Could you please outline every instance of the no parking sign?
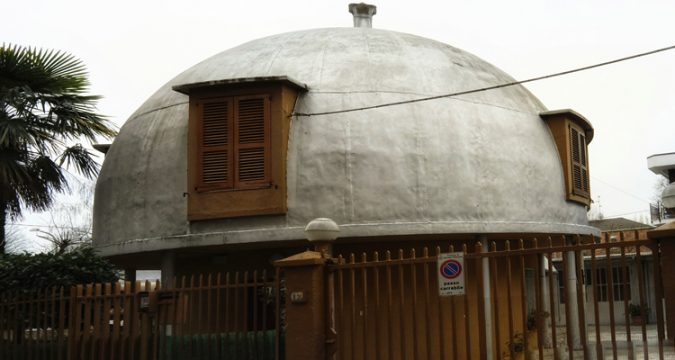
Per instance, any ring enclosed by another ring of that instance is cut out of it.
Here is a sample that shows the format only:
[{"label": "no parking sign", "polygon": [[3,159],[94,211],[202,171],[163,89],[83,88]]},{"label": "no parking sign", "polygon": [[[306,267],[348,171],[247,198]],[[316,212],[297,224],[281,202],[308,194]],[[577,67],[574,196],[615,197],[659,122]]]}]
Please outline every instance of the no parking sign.
[{"label": "no parking sign", "polygon": [[464,262],[464,257],[462,252],[454,252],[452,253],[443,253],[438,255],[437,263],[439,294],[441,296],[465,295],[465,289]]}]

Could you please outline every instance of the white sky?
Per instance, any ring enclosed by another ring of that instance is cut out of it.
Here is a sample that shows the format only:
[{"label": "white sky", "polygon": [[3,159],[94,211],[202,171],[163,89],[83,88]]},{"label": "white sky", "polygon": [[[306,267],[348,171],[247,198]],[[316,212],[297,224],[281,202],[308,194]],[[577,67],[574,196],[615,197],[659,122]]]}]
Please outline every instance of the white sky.
[{"label": "white sky", "polygon": [[[105,96],[98,106],[120,127],[132,112],[159,87],[183,70],[212,55],[253,39],[283,32],[322,27],[352,27],[347,1],[290,0],[282,1],[146,1],[2,0],[3,19],[0,23],[0,42],[65,50],[83,60],[90,72],[91,93]],[[548,1],[467,1],[389,1],[377,1],[378,13],[374,18],[374,27],[415,34],[444,42],[475,54],[519,79],[566,70],[675,44],[675,1],[566,0]],[[654,199],[656,176],[646,168],[646,157],[654,153],[675,152],[675,50],[631,61],[564,77],[528,84],[528,88],[550,109],[572,108],[587,117],[595,126],[595,137],[590,146],[591,191],[594,200],[600,203],[605,217],[623,215],[637,219],[648,211],[648,201]],[[44,217],[29,215],[20,222],[25,223],[44,221]]]}]

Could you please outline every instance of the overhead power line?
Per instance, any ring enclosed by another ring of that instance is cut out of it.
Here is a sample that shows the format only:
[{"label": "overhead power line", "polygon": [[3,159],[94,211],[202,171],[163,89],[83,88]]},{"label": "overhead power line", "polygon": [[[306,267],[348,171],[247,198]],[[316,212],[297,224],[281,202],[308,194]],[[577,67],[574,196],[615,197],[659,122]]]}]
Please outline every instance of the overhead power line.
[{"label": "overhead power line", "polygon": [[647,203],[652,204],[652,201],[643,198],[637,195],[631,193],[620,188],[594,176],[591,176],[591,179],[596,180],[614,189],[615,190],[620,192],[626,195]]},{"label": "overhead power line", "polygon": [[373,109],[401,105],[428,101],[481,92],[503,88],[532,82],[571,74],[605,66],[650,55],[675,49],[675,45],[670,46],[621,58],[560,72],[531,78],[519,81],[515,81],[486,87],[463,91],[408,100],[384,103],[375,105],[353,108],[329,111],[310,113],[296,112],[291,115],[308,117],[311,116],[328,115],[353,112]]},{"label": "overhead power line", "polygon": [[20,226],[24,227],[43,228],[65,229],[72,230],[80,230],[84,228],[87,228],[87,226],[77,227],[79,226],[63,226],[55,225],[35,224],[15,223],[6,224],[9,226]]}]

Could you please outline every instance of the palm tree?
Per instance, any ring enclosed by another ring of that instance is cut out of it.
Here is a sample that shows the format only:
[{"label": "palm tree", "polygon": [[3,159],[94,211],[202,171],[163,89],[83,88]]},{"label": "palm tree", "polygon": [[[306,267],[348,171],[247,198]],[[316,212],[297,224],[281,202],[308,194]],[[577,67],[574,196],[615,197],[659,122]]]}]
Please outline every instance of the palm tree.
[{"label": "palm tree", "polygon": [[95,103],[100,97],[85,94],[89,85],[85,68],[81,61],[66,53],[52,50],[47,51],[13,45],[0,46],[0,226],[0,253],[4,253],[6,220],[20,218],[23,208],[38,211],[49,209],[56,193],[68,190],[65,174],[66,168],[73,168],[88,179],[97,176],[99,166],[92,154],[78,142],[85,140],[91,142],[98,136],[109,138],[116,134],[106,118],[96,113]]}]

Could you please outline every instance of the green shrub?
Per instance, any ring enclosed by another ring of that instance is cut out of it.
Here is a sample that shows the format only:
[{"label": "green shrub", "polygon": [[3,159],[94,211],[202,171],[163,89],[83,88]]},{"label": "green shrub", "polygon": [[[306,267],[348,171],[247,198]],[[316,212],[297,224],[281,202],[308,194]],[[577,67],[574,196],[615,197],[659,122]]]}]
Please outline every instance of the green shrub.
[{"label": "green shrub", "polygon": [[27,253],[21,254],[6,254],[0,255],[0,293],[7,292],[22,292],[26,293],[50,287],[63,287],[67,289],[72,285],[90,283],[112,282],[118,280],[118,274],[113,265],[98,255],[91,247],[83,247],[67,253],[59,254],[48,253],[32,254]]}]

